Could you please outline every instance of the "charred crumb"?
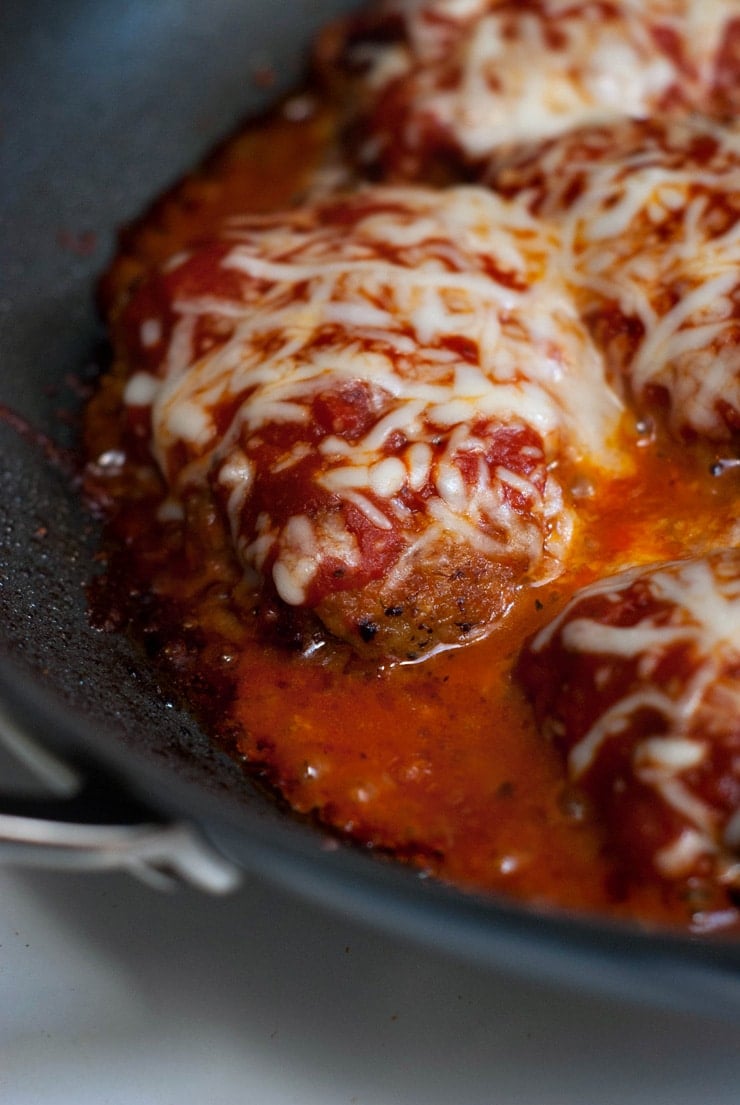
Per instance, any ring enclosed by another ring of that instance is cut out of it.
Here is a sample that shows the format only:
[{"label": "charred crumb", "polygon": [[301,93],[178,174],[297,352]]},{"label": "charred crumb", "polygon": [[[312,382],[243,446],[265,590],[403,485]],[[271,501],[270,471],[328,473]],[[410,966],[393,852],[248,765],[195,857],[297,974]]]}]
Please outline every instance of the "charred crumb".
[{"label": "charred crumb", "polygon": [[325,634],[312,612],[302,609],[286,606],[270,595],[262,595],[252,610],[260,635],[265,642],[286,650],[291,653],[307,654],[312,652],[327,639]]},{"label": "charred crumb", "polygon": [[378,633],[380,629],[379,625],[370,619],[363,619],[358,624],[358,629],[361,639],[366,643],[372,642]]}]

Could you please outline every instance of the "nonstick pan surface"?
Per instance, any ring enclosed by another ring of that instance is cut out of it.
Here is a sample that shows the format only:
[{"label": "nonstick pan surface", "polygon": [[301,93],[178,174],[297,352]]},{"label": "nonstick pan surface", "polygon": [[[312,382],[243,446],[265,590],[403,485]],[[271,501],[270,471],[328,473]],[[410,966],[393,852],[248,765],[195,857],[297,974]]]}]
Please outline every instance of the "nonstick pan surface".
[{"label": "nonstick pan surface", "polygon": [[[435,884],[402,867],[328,839],[320,829],[293,819],[254,787],[239,766],[213,747],[125,638],[97,633],[87,623],[85,587],[95,569],[96,527],[81,505],[65,451],[74,445],[74,415],[80,404],[79,380],[92,379],[104,360],[104,339],[94,307],[94,283],[113,253],[116,229],[131,220],[249,114],[260,110],[300,79],[308,43],[321,25],[349,6],[336,1],[286,3],[170,0],[7,2],[0,7],[0,609],[0,729],[25,733],[72,764],[88,784],[72,810],[99,819],[187,820],[239,869],[256,869],[296,890],[480,964],[675,1007],[731,1014],[740,1011],[739,945],[661,935],[481,899]],[[254,77],[270,65],[278,82],[267,92]]]}]

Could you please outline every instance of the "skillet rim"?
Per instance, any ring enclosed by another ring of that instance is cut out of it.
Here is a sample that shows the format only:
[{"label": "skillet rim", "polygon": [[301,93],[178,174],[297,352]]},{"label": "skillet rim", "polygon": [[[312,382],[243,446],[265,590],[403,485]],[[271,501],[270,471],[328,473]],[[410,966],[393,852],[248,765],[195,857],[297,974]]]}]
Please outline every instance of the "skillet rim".
[{"label": "skillet rim", "polygon": [[93,722],[26,677],[11,657],[0,655],[0,700],[20,727],[84,773],[92,771],[112,783],[121,794],[123,808],[129,800],[138,817],[150,810],[154,818],[184,820],[193,825],[220,854],[246,872],[259,875],[306,898],[381,929],[414,940],[482,968],[512,973],[544,983],[674,1010],[718,1017],[735,1017],[740,1011],[740,940],[701,937],[508,900],[501,896],[476,894],[424,877],[410,867],[341,841],[320,826],[281,812],[267,823],[262,811],[233,797],[214,794],[156,764],[118,740],[113,726],[103,735]]},{"label": "skillet rim", "polygon": [[[236,792],[210,791],[131,747],[130,736],[110,718],[95,720],[53,692],[7,649],[0,657],[0,701],[20,725],[85,767],[100,762],[124,789],[158,815],[191,817],[217,848],[240,864],[333,907],[430,943],[483,966],[507,969],[556,982],[696,1011],[737,1013],[740,1007],[737,973],[740,966],[740,943],[646,931],[634,926],[540,910],[492,897],[484,899],[422,878],[406,866],[371,860],[358,849],[336,843],[326,832],[295,820],[258,814],[253,805],[239,805]],[[64,264],[47,252],[39,255],[51,263],[55,280],[61,275],[61,290],[76,301],[78,314],[66,323],[84,328],[84,344],[94,339],[94,325],[89,307],[79,308],[79,297],[88,293],[99,256],[68,258]],[[5,150],[20,158],[14,184],[24,184],[24,175],[34,169],[29,150],[13,144],[25,122],[36,140],[43,132],[44,89],[36,94],[36,114],[25,120],[17,110],[6,125]],[[190,134],[173,162],[156,166],[163,186],[200,159],[215,136]],[[54,0],[33,0],[24,6],[10,2],[0,20],[14,31],[5,42],[9,51],[23,22],[53,16]],[[93,0],[77,0],[68,6],[69,28],[92,13]],[[193,18],[199,5],[187,0],[167,0],[166,11]],[[32,58],[48,58],[48,44],[31,25]],[[298,38],[308,36],[308,7],[300,7],[294,30]],[[83,347],[76,341],[65,349],[57,370],[80,355]],[[256,24],[270,5],[252,0],[247,21]],[[136,196],[116,194],[115,202],[134,213],[141,206]],[[65,125],[75,119],[71,100],[61,117]],[[71,195],[64,210],[67,215],[79,211]],[[38,349],[55,351],[54,334]],[[49,418],[49,403],[38,401],[44,417]],[[349,4],[327,3],[323,8],[345,9]],[[101,79],[96,62],[89,78]],[[35,412],[37,397],[24,395]],[[227,130],[235,125],[239,116],[232,113]],[[139,1],[132,6],[140,14],[146,6]],[[217,116],[218,96],[210,110]],[[10,275],[24,281],[18,268]],[[83,86],[70,82],[73,93]],[[155,195],[162,188],[152,182]],[[156,130],[146,140],[156,141]]]}]

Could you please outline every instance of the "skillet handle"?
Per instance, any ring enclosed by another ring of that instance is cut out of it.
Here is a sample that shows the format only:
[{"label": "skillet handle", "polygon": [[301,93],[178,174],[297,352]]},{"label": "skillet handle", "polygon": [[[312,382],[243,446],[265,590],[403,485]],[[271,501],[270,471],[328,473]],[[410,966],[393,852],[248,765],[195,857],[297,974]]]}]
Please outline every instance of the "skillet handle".
[{"label": "skillet handle", "polygon": [[[0,812],[0,864],[82,871],[126,871],[158,890],[172,890],[181,882],[213,894],[224,894],[236,889],[242,879],[238,869],[214,850],[194,826],[184,822],[112,825],[76,823]],[[5,802],[0,797],[0,809]]]},{"label": "skillet handle", "polygon": [[170,890],[183,883],[213,894],[223,894],[233,890],[241,883],[241,870],[217,851],[197,826],[182,820],[166,821],[121,788],[121,784],[97,764],[69,765],[28,736],[0,707],[0,744],[45,784],[46,792],[42,797],[0,793],[0,865],[15,865],[79,871],[126,871],[158,890]]},{"label": "skillet handle", "polygon": [[214,895],[233,891],[240,883],[240,872],[211,848],[194,827],[184,822],[114,826],[73,823],[0,813],[0,864],[19,865],[26,867],[49,867],[57,870],[98,871],[125,870],[158,890],[169,890],[183,882]]}]

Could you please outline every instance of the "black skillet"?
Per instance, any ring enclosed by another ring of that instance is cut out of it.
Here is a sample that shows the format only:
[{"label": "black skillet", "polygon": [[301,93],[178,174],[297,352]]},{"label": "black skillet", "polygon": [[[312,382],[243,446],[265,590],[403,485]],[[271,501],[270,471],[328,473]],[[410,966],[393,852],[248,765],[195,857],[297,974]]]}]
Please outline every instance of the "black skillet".
[{"label": "black skillet", "polygon": [[[258,870],[302,893],[472,960],[484,968],[507,968],[560,983],[683,1008],[733,1015],[740,1012],[740,944],[661,935],[478,898],[436,884],[394,864],[329,840],[320,830],[290,817],[263,796],[232,761],[213,748],[125,639],[95,632],[87,624],[84,586],[94,568],[95,527],[80,504],[63,452],[75,438],[67,416],[80,406],[76,381],[98,370],[101,335],[93,304],[93,286],[113,250],[115,229],[130,220],[239,122],[299,79],[307,43],[321,24],[349,5],[333,0],[272,3],[253,0],[127,0],[6,0],[0,7],[0,602],[0,735],[45,783],[46,798],[7,795],[0,804],[0,860],[125,866],[155,881],[175,873],[213,890],[229,888],[244,869]],[[271,64],[279,79],[270,91],[260,90],[255,76]]]}]

